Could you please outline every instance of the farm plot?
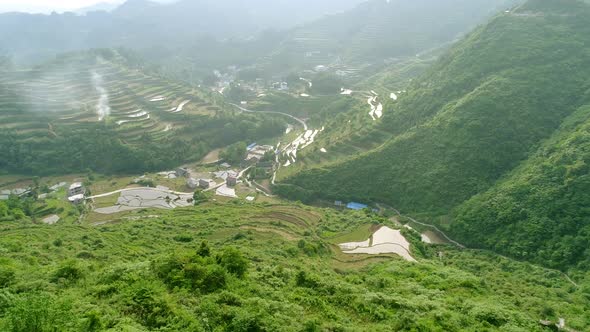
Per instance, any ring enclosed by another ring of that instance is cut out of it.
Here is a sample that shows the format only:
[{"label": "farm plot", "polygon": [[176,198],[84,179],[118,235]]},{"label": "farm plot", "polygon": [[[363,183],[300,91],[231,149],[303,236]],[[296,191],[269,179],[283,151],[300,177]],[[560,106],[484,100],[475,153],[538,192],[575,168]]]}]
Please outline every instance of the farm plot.
[{"label": "farm plot", "polygon": [[338,244],[344,253],[349,254],[367,254],[371,255],[382,254],[396,254],[408,261],[415,262],[417,261],[411,256],[410,244],[401,233],[399,230],[395,230],[385,226],[383,226],[371,236],[368,240],[360,242],[353,242]]}]

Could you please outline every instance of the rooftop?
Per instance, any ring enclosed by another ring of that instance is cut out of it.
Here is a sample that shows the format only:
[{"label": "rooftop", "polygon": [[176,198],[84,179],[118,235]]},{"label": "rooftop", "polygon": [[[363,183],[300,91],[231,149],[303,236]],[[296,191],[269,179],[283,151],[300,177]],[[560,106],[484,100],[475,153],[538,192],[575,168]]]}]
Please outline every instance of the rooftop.
[{"label": "rooftop", "polygon": [[347,204],[347,208],[354,210],[362,210],[368,207],[367,205],[360,203],[355,202],[351,202]]},{"label": "rooftop", "polygon": [[69,188],[70,190],[82,187],[82,183],[78,182],[74,183],[72,183]]},{"label": "rooftop", "polygon": [[84,195],[82,194],[78,194],[80,195],[75,195],[68,198],[69,201],[71,202],[79,200],[83,200],[84,199]]}]

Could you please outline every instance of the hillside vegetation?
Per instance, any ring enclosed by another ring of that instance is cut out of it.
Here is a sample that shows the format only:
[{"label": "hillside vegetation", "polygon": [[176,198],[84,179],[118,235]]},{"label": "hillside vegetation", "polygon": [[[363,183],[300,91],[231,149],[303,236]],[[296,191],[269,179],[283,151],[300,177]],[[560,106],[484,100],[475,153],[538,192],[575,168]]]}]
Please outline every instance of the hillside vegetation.
[{"label": "hillside vegetation", "polygon": [[528,259],[557,268],[573,266],[586,271],[590,268],[590,253],[589,249],[590,237],[590,181],[589,177],[590,151],[590,106],[586,106],[570,116],[559,131],[550,139],[527,161],[486,193],[476,196],[459,207],[454,214],[452,230],[464,242],[477,247],[485,247],[523,259]]},{"label": "hillside vegetation", "polygon": [[[590,6],[575,0],[558,2],[533,0],[513,11],[500,14],[489,23],[475,31],[457,45],[425,74],[408,88],[408,93],[396,104],[387,104],[383,126],[394,137],[381,147],[339,165],[309,170],[284,181],[301,188],[288,190],[306,198],[354,199],[369,202],[384,202],[408,212],[427,212],[431,214],[447,214],[455,207],[477,194],[485,191],[530,157],[545,139],[558,132],[565,119],[590,101],[590,50],[588,46],[590,39]],[[581,217],[584,213],[581,205],[568,213]],[[490,239],[485,243],[500,248],[501,242]],[[562,232],[574,236],[574,229]],[[532,254],[522,249],[524,257]],[[486,236],[486,232],[479,230],[480,236]],[[478,215],[471,215],[470,220],[477,219]],[[543,223],[551,233],[550,224]]]},{"label": "hillside vegetation", "polygon": [[[575,17],[552,15],[531,17],[514,14],[503,14],[473,33],[458,45],[427,73],[408,88],[408,92],[399,103],[387,105],[383,125],[394,137],[380,149],[368,153],[354,160],[332,168],[312,170],[289,181],[319,193],[320,187],[324,196],[337,197],[342,196],[372,201],[390,202],[405,210],[420,211],[450,208],[489,186],[503,174],[513,168],[529,154],[532,148],[558,128],[562,120],[586,102],[589,83],[587,75],[589,57],[588,49],[582,46],[588,38],[588,27],[584,24],[589,12],[584,4]],[[377,176],[369,182],[362,174]],[[333,181],[334,178],[347,181]]]},{"label": "hillside vegetation", "polygon": [[5,331],[278,331],[491,331],[495,330],[543,331],[538,319],[566,318],[568,326],[582,330],[590,326],[587,291],[576,289],[559,274],[492,255],[458,250],[446,246],[426,247],[419,242],[419,234],[403,231],[412,243],[413,255],[419,259],[418,263],[407,262],[390,255],[372,257],[343,255],[334,245],[341,239],[361,240],[370,225],[392,224],[383,218],[363,212],[340,212],[285,204],[249,205],[207,203],[203,206],[168,212],[140,212],[100,225],[72,225],[65,223],[49,226],[7,222],[0,224],[0,330]]}]

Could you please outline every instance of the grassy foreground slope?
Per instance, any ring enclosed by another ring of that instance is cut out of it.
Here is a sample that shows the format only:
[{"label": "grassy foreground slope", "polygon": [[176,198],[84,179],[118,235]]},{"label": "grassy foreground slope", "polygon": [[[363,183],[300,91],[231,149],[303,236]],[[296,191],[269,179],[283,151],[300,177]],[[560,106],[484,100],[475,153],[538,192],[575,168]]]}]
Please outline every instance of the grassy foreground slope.
[{"label": "grassy foreground slope", "polygon": [[374,257],[342,255],[334,243],[366,239],[371,225],[391,223],[383,218],[361,212],[340,212],[286,204],[246,205],[209,203],[199,207],[165,212],[143,211],[110,223],[92,226],[64,224],[49,226],[20,223],[0,223],[0,327],[2,331],[365,331],[543,331],[538,320],[565,318],[569,327],[584,330],[590,327],[589,288],[576,289],[558,273],[488,254],[458,250],[447,246],[426,247],[419,242],[419,235],[404,231],[411,240],[413,255],[420,261],[412,263],[387,255]]},{"label": "grassy foreground slope", "polygon": [[320,197],[386,202],[406,211],[425,211],[445,213],[470,197],[489,188],[501,177],[524,161],[541,141],[551,136],[565,118],[589,100],[590,49],[586,46],[590,40],[590,6],[574,0],[562,1],[555,11],[553,2],[534,0],[509,13],[502,13],[485,26],[478,29],[459,44],[425,75],[415,81],[398,103],[387,105],[383,125],[394,137],[380,148],[338,165],[304,172],[285,181],[304,188],[308,197]]}]

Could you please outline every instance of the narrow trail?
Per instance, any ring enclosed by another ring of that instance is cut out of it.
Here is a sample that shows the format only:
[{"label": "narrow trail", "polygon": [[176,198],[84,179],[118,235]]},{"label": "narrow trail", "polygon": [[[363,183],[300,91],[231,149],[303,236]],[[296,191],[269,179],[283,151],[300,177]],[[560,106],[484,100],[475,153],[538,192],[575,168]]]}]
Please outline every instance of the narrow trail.
[{"label": "narrow trail", "polygon": [[[490,250],[484,249],[479,249],[469,248],[452,239],[449,237],[435,225],[420,222],[411,217],[403,215],[396,209],[392,207],[385,204],[379,204],[378,202],[377,206],[381,209],[388,209],[393,211],[400,217],[404,217],[417,224],[434,229],[439,233],[447,240],[458,247],[464,249],[482,252],[486,253],[490,253],[496,256],[509,260],[515,260],[511,258],[503,255],[502,255]],[[563,271],[557,270],[526,262],[531,266],[542,269],[548,271],[555,272],[563,276],[565,280],[574,286],[574,287],[579,288],[579,285],[574,281]]]},{"label": "narrow trail", "polygon": [[388,205],[379,203],[376,206],[382,209],[388,209],[394,211],[399,217],[403,217],[408,219],[417,224],[434,229],[435,230],[439,233],[448,241],[460,248],[465,248],[467,247],[463,245],[447,236],[444,232],[440,230],[437,226],[420,222],[408,216],[402,215],[401,212],[394,208]]},{"label": "narrow trail", "polygon": [[305,131],[309,130],[307,124],[303,120],[289,114],[281,112],[273,111],[259,111],[249,110],[238,105],[233,103],[229,104],[233,106],[244,112],[249,113],[255,113],[272,114],[276,114],[286,116],[296,121],[302,125]]}]

